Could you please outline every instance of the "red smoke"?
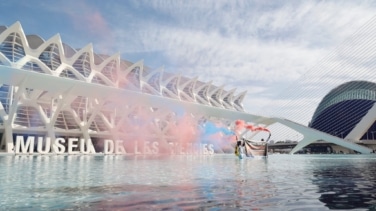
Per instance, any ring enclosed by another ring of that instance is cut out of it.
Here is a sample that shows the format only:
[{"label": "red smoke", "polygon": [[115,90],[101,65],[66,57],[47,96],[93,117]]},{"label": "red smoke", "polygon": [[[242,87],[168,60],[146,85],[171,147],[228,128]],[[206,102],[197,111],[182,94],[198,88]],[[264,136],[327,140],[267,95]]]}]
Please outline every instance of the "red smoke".
[{"label": "red smoke", "polygon": [[235,132],[240,133],[241,130],[245,129],[253,132],[256,131],[263,131],[270,132],[267,128],[259,126],[255,126],[251,124],[246,124],[244,120],[236,120],[235,123]]}]

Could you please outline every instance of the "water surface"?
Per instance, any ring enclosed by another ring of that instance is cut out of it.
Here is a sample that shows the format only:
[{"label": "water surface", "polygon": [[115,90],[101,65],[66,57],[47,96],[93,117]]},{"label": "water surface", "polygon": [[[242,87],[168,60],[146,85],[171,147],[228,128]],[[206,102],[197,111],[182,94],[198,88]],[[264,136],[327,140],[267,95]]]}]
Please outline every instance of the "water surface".
[{"label": "water surface", "polygon": [[8,155],[0,156],[0,208],[6,210],[198,210],[317,210],[344,209],[367,210],[376,208],[376,156],[372,155],[272,155],[265,159],[248,159],[240,160],[231,154],[226,155],[195,155],[153,156],[96,156],[86,155],[64,156],[60,155],[26,156],[28,155],[16,156]]}]

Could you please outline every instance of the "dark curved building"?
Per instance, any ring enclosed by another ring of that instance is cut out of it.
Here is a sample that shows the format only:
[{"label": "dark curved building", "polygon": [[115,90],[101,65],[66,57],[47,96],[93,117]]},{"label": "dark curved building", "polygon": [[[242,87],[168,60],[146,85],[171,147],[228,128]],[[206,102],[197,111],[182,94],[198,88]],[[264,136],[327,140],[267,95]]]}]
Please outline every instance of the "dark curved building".
[{"label": "dark curved building", "polygon": [[[322,131],[341,138],[346,138],[349,133],[354,129],[369,112],[376,101],[376,84],[368,81],[350,81],[339,86],[330,91],[322,100],[316,110],[309,125],[309,127]],[[360,140],[375,140],[376,126],[374,120],[372,124],[367,124],[368,129],[363,129],[364,133],[360,135]]]}]

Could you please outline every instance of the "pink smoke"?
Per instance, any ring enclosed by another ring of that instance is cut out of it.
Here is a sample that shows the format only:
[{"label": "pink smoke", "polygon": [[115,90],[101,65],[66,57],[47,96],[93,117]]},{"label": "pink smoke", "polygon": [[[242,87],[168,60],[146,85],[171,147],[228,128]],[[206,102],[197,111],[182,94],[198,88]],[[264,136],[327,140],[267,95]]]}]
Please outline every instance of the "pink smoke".
[{"label": "pink smoke", "polygon": [[246,124],[244,120],[236,120],[235,123],[235,130],[237,134],[240,134],[242,130],[246,129],[247,130],[254,132],[255,131],[263,131],[270,132],[267,128],[259,126],[257,126],[250,124]]},{"label": "pink smoke", "polygon": [[112,31],[108,23],[105,18],[99,10],[92,4],[90,4],[85,1],[76,1],[75,4],[75,8],[61,6],[61,10],[65,12],[71,20],[71,22],[76,30],[83,32],[85,36],[97,38],[97,42],[95,46],[102,53],[108,53],[108,54],[112,52],[112,47],[114,43],[113,38]]}]

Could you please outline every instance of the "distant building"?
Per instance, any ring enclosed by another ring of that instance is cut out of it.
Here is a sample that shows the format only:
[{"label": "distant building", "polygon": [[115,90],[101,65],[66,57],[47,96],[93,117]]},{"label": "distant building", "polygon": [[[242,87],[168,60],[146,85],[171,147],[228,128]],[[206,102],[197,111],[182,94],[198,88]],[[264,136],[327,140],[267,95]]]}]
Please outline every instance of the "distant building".
[{"label": "distant building", "polygon": [[365,81],[350,81],[339,86],[330,91],[322,100],[316,110],[309,125],[309,127],[319,130],[340,138],[348,139],[353,141],[366,140],[375,140],[376,126],[375,120],[376,114],[376,108],[375,104],[376,100],[376,83]]}]

